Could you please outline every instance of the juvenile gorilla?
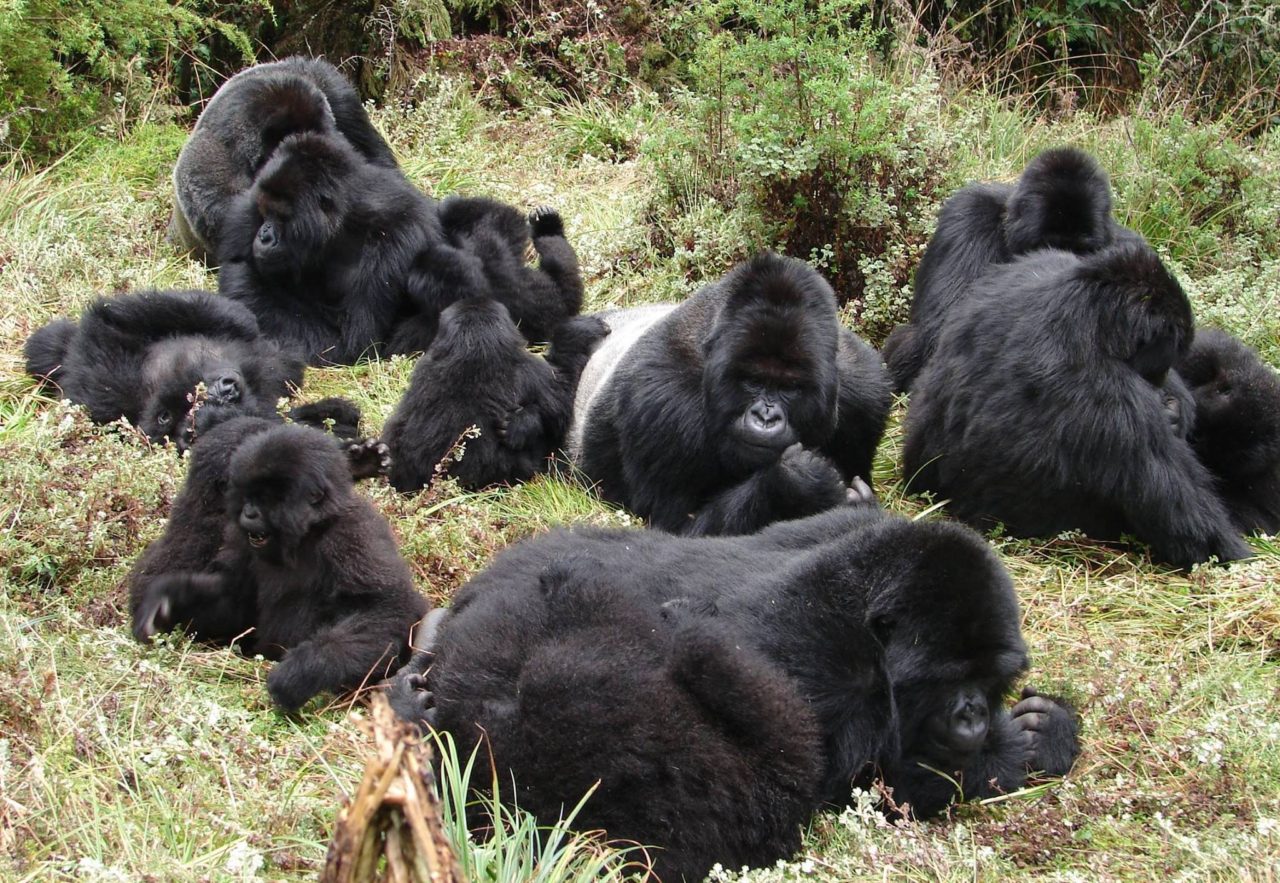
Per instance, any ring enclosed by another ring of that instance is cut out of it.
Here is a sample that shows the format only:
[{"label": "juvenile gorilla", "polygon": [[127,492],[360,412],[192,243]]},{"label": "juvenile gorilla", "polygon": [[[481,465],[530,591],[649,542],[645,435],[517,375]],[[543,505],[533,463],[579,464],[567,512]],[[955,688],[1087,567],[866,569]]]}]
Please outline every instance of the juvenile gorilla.
[{"label": "juvenile gorilla", "polygon": [[506,308],[498,301],[483,299],[458,302],[443,311],[437,335],[415,366],[408,389],[387,422],[381,438],[393,454],[389,482],[403,493],[419,489],[432,482],[436,468],[472,425],[480,430],[479,437],[466,439],[464,456],[444,469],[466,488],[479,488],[495,483],[525,481],[545,468],[548,456],[563,443],[571,414],[573,398],[579,376],[597,342],[608,333],[607,326],[595,317],[574,317],[562,323],[553,334],[546,360],[529,353]]},{"label": "juvenile gorilla", "polygon": [[222,85],[204,109],[179,156],[174,172],[175,206],[169,234],[175,243],[207,262],[219,252],[223,218],[233,198],[246,191],[279,142],[292,133],[313,132],[344,137],[368,162],[388,168],[397,168],[393,153],[372,124],[356,90],[330,63],[316,58],[292,57],[279,62],[258,65],[238,73]]},{"label": "juvenile gorilla", "polygon": [[897,391],[907,393],[933,352],[947,317],[972,283],[995,264],[1003,264],[1037,249],[1051,248],[1083,254],[1094,252],[1122,239],[1137,239],[1137,235],[1117,224],[1112,217],[1112,195],[1107,175],[1088,153],[1070,147],[1046,150],[1030,162],[1016,184],[977,183],[964,187],[946,201],[916,274],[909,323],[896,328],[884,344],[884,356]]},{"label": "juvenile gorilla", "polygon": [[[295,425],[254,427],[231,422],[218,427],[222,434],[192,477],[208,492],[220,461],[231,450],[221,548],[209,566],[174,542],[144,556],[130,586],[133,632],[141,641],[182,626],[200,639],[223,644],[237,643],[244,652],[279,661],[266,680],[271,697],[282,709],[295,710],[319,692],[351,690],[396,669],[407,656],[410,629],[429,607],[416,591],[387,522],[372,505],[354,492],[349,462],[336,440],[315,429]],[[196,524],[171,521],[170,533],[207,530],[205,501],[193,496],[192,507],[175,505],[175,519],[195,514]]]},{"label": "juvenile gorilla", "polygon": [[[611,837],[658,848],[649,853],[656,876],[663,881],[701,881],[717,861],[726,867],[765,866],[798,850],[802,826],[816,806],[822,763],[817,723],[790,679],[756,650],[738,645],[723,624],[711,619],[674,620],[647,599],[616,590],[598,560],[572,558],[531,575],[528,584],[445,618],[433,680],[436,685],[436,725],[453,734],[464,757],[483,743],[480,765],[488,765],[490,753],[506,789],[502,795],[552,825],[596,786],[574,823],[583,829],[605,829]],[[395,707],[409,706],[411,720],[422,721],[423,677],[407,671],[397,679]]]},{"label": "juvenile gorilla", "polygon": [[1178,371],[1192,389],[1195,401],[1195,417],[1192,444],[1200,459],[1214,475],[1218,489],[1239,531],[1280,533],[1280,378],[1249,347],[1222,331],[1207,328],[1198,332],[1188,354],[1178,363]]},{"label": "juvenile gorilla", "polygon": [[602,314],[613,331],[585,368],[576,398],[569,453],[607,499],[618,502],[663,530],[689,534],[746,534],[774,521],[801,517],[843,503],[854,477],[867,477],[889,408],[891,394],[878,353],[839,325],[833,291],[821,276],[801,261],[766,253],[740,266],[679,305],[653,306]]},{"label": "juvenile gorilla", "polygon": [[1171,423],[1161,388],[1175,360],[1186,352],[1193,336],[1190,305],[1180,286],[1147,245],[1130,241],[1085,257],[1048,249],[990,269],[964,294],[939,338],[937,350],[917,381],[905,429],[904,467],[910,491],[932,491],[957,516],[979,526],[1002,522],[1014,536],[1052,536],[1074,528],[1106,540],[1131,532],[1150,546],[1154,558],[1183,568],[1216,556],[1221,562],[1247,557],[1250,553],[1218,497],[1211,476]]},{"label": "juvenile gorilla", "polygon": [[276,402],[302,384],[304,364],[299,353],[262,336],[253,315],[241,305],[209,293],[197,291],[147,291],[94,301],[76,322],[61,318],[37,330],[25,344],[26,370],[34,377],[57,385],[65,397],[86,407],[94,422],[105,423],[124,417],[155,441],[168,437],[184,448],[195,428],[190,418],[198,383],[204,385],[206,399],[200,408],[211,413],[274,416]]},{"label": "juvenile gorilla", "polygon": [[[824,754],[819,797],[844,802],[852,784],[867,785],[878,768],[893,791],[894,802],[923,817],[940,811],[953,799],[982,798],[1023,786],[1030,769],[1064,775],[1078,752],[1074,716],[1063,704],[1031,692],[1008,713],[1003,697],[1028,664],[1012,585],[990,549],[972,531],[953,524],[907,522],[862,503],[771,526],[750,537],[677,537],[654,531],[559,530],[512,546],[462,589],[433,642],[434,662],[424,678],[407,667],[393,683],[392,700],[398,714],[474,741],[474,725],[489,727],[506,715],[542,713],[546,729],[566,705],[529,702],[518,687],[534,652],[571,617],[591,615],[588,610],[548,609],[540,575],[563,568],[583,584],[602,586],[647,614],[628,613],[650,630],[655,609],[681,629],[710,624],[724,631],[720,664],[732,668],[725,646],[761,654],[788,674],[817,719]],[[609,762],[577,751],[535,752],[539,782],[560,775],[578,782],[607,773]],[[616,727],[578,717],[576,708],[562,725],[560,739],[592,741],[612,736],[620,756],[631,747]],[[718,797],[674,792],[653,797],[659,811],[727,813]],[[592,654],[557,675],[566,686],[591,677]],[[739,730],[746,750],[759,727],[771,738],[774,715],[761,707],[761,721]],[[606,642],[595,653],[609,655],[616,671],[625,671],[633,656]],[[726,772],[713,795],[746,786]],[[666,707],[650,702],[650,717],[665,720]],[[648,801],[631,801],[632,813],[653,811]],[[639,660],[637,678],[653,667]],[[556,798],[570,801],[578,795],[560,791]],[[745,701],[742,716],[755,707]]]}]

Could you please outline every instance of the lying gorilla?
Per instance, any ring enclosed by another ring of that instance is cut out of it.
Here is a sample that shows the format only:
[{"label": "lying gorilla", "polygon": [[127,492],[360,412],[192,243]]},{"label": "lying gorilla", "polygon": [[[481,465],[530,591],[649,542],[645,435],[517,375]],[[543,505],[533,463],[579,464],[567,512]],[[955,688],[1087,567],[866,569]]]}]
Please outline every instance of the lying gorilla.
[{"label": "lying gorilla", "polygon": [[[751,537],[685,538],[654,531],[559,530],[509,547],[464,587],[430,643],[393,681],[391,698],[398,715],[451,733],[466,746],[488,733],[498,761],[521,783],[537,782],[538,811],[550,814],[582,797],[582,784],[606,775],[634,751],[647,751],[650,735],[593,715],[594,705],[577,706],[569,687],[591,681],[593,697],[611,695],[621,714],[666,723],[667,707],[628,686],[655,666],[612,640],[609,632],[581,637],[576,624],[593,616],[596,594],[559,607],[555,588],[564,581],[626,600],[626,613],[600,612],[617,629],[629,622],[667,642],[684,629],[721,628],[719,666],[735,668],[727,647],[762,656],[788,674],[817,721],[822,743],[821,799],[846,801],[852,784],[867,785],[878,767],[897,804],[922,817],[942,811],[951,800],[980,798],[1020,788],[1031,770],[1064,775],[1078,752],[1074,715],[1067,706],[1031,691],[1008,713],[1003,697],[1028,664],[1012,584],[988,546],[970,531],[954,524],[908,522],[863,503],[772,526]],[[670,859],[700,869],[729,856],[719,826],[725,818],[741,820],[734,796],[770,765],[756,766],[743,782],[734,762],[692,795],[676,786],[640,800],[619,801],[606,790],[611,835],[647,825],[640,816],[703,812],[712,820],[703,839],[695,829],[674,847],[673,832],[646,833],[647,842],[674,850]],[[724,699],[742,722],[735,730],[744,753],[789,737],[778,723],[801,722],[790,734],[793,753],[808,740],[805,718],[783,717],[740,696],[729,674],[723,673]],[[662,780],[667,767],[677,769],[701,748],[700,736],[676,741],[682,731],[668,725],[665,761],[627,786]],[[566,744],[600,746],[594,751],[542,749],[504,755],[506,744],[493,735],[553,733]],[[556,681],[566,693],[550,703],[525,691],[533,677]],[[557,652],[557,668],[542,669],[537,661],[543,652]],[[599,823],[589,800],[581,820],[587,826]]]},{"label": "lying gorilla", "polygon": [[[645,598],[619,590],[593,559],[572,558],[550,565],[492,603],[445,619],[446,637],[433,675],[442,726],[453,734],[464,757],[483,740],[506,787],[502,797],[533,813],[545,824],[553,824],[594,786],[594,792],[574,821],[584,829],[605,829],[611,837],[659,848],[650,854],[657,879],[701,881],[717,861],[726,867],[763,866],[793,854],[800,847],[801,827],[815,808],[822,763],[817,723],[791,680],[755,649],[740,645],[722,623],[710,618],[673,619]],[[397,681],[395,705],[420,709],[420,675],[403,675]]]},{"label": "lying gorilla", "polygon": [[1191,388],[1195,401],[1195,418],[1192,444],[1200,459],[1214,475],[1218,489],[1238,529],[1246,533],[1257,531],[1272,534],[1280,532],[1280,377],[1251,349],[1221,330],[1207,329],[1198,331],[1189,352],[1178,364],[1178,371]]},{"label": "lying gorilla", "polygon": [[233,198],[247,190],[280,141],[290,134],[313,132],[344,137],[368,162],[394,170],[397,162],[387,144],[373,126],[357,92],[333,65],[320,59],[293,56],[282,61],[258,65],[242,71],[224,83],[203,110],[175,165],[174,175],[175,205],[170,227],[170,239],[206,263],[219,253],[223,218]]},{"label": "lying gorilla", "polygon": [[[352,690],[397,668],[406,656],[411,626],[426,613],[429,604],[415,590],[388,523],[369,502],[354,493],[350,464],[337,441],[314,428],[233,420],[221,425],[199,444],[186,489],[176,503],[166,535],[145,552],[131,576],[131,607],[134,634],[140,641],[181,626],[205,641],[238,645],[242,651],[279,661],[266,680],[271,697],[282,709],[295,710],[318,692]],[[220,471],[225,462],[227,488],[219,528],[214,517]],[[221,547],[207,564],[208,537],[221,535]]]},{"label": "lying gorilla", "polygon": [[845,502],[853,477],[867,478],[892,398],[878,354],[838,323],[835,296],[825,280],[802,261],[764,253],[677,305],[651,306],[602,314],[613,332],[588,363],[578,388],[569,453],[607,499],[618,502],[663,530],[691,534],[746,534],[774,521],[801,517]]},{"label": "lying gorilla", "polygon": [[[1112,217],[1112,196],[1108,177],[1093,158],[1081,150],[1067,147],[1044,151],[1032,160],[1015,184],[977,183],[964,187],[946,201],[916,274],[909,323],[896,328],[885,342],[884,355],[897,392],[907,392],[933,352],[946,319],[971,284],[994,264],[1002,264],[1038,249],[1051,248],[1083,254],[1094,252],[1117,241],[1137,239],[1137,235],[1117,224]],[[1179,403],[1190,406],[1190,398],[1183,393]]]},{"label": "lying gorilla", "polygon": [[471,426],[480,429],[479,437],[467,439],[463,458],[442,468],[466,488],[479,488],[496,483],[525,481],[544,469],[549,455],[563,444],[578,378],[594,347],[609,331],[596,317],[574,317],[562,323],[553,334],[546,360],[530,353],[505,307],[495,300],[481,299],[457,302],[442,312],[437,335],[415,366],[408,389],[386,424],[381,438],[393,454],[389,480],[399,492],[418,490],[431,482],[444,459]]},{"label": "lying gorilla", "polygon": [[1215,492],[1213,480],[1186,440],[1172,427],[1162,387],[1175,360],[1187,351],[1193,334],[1190,304],[1178,283],[1146,244],[1131,240],[1086,257],[1047,249],[992,268],[966,291],[940,334],[936,352],[916,382],[905,430],[904,465],[909,491],[932,491],[957,517],[982,526],[1001,521],[1014,536],[1052,536],[1074,528],[1106,540],[1130,532],[1149,545],[1155,558],[1182,568],[1215,557],[1224,562],[1251,554]]},{"label": "lying gorilla", "polygon": [[195,427],[190,419],[198,384],[204,384],[205,399],[201,407],[211,413],[275,416],[277,402],[302,384],[304,363],[297,351],[262,337],[253,315],[241,305],[209,293],[197,291],[148,291],[95,300],[77,321],[61,318],[37,330],[25,344],[26,369],[33,377],[56,384],[67,399],[85,406],[94,422],[105,423],[124,417],[156,442],[167,437],[185,448]]}]

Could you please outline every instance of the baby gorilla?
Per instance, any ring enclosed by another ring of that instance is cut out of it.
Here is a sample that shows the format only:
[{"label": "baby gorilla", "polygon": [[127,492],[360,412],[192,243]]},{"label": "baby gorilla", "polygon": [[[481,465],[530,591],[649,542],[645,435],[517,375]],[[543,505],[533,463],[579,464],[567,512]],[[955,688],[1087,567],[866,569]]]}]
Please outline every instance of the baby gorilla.
[{"label": "baby gorilla", "polygon": [[1253,350],[1224,332],[1210,328],[1198,331],[1188,354],[1178,363],[1178,371],[1191,387],[1196,404],[1192,442],[1197,455],[1215,476],[1217,487],[1238,528],[1245,533],[1257,531],[1273,534],[1280,532],[1280,378]]},{"label": "baby gorilla", "polygon": [[290,395],[303,381],[304,364],[299,353],[262,336],[254,316],[243,306],[209,293],[197,291],[147,291],[94,301],[76,322],[60,318],[36,331],[25,344],[26,371],[43,381],[55,383],[67,399],[85,406],[94,422],[105,423],[124,417],[157,442],[167,437],[185,448],[196,428],[190,417],[201,383],[205,392],[201,407],[226,414],[275,415],[276,400]]},{"label": "baby gorilla", "polygon": [[437,335],[415,366],[408,389],[387,423],[381,438],[392,453],[391,484],[404,493],[429,485],[441,463],[470,427],[479,428],[479,437],[465,439],[465,455],[441,469],[472,490],[496,483],[525,481],[545,468],[549,455],[563,443],[579,374],[597,343],[608,333],[607,325],[593,317],[574,317],[558,325],[545,360],[528,352],[523,339],[501,302],[484,299],[458,302],[443,311]]},{"label": "baby gorilla", "polygon": [[1214,556],[1224,562],[1251,554],[1217,495],[1212,478],[1171,420],[1164,385],[1176,360],[1186,352],[1192,337],[1191,307],[1181,287],[1146,244],[1132,240],[1085,257],[1047,249],[992,268],[968,289],[940,335],[936,351],[917,381],[906,423],[903,466],[911,491],[931,490],[955,516],[984,527],[1000,521],[1014,536],[1052,536],[1074,528],[1100,539],[1115,539],[1130,532],[1149,545],[1154,558],[1184,568]]},{"label": "baby gorilla", "polygon": [[237,643],[244,652],[279,661],[266,680],[272,699],[283,709],[294,711],[319,692],[352,690],[397,668],[407,655],[410,629],[429,607],[416,591],[388,524],[370,503],[354,493],[350,464],[336,440],[317,430],[295,424],[264,428],[238,427],[245,435],[230,456],[222,548],[207,569],[183,571],[154,554],[147,565],[155,576],[134,581],[134,633],[141,641],[181,626],[202,640],[223,644]]},{"label": "baby gorilla", "polygon": [[793,682],[757,651],[743,646],[715,619],[672,616],[592,575],[608,571],[598,561],[572,559],[546,567],[531,592],[505,596],[506,605],[482,603],[445,617],[436,645],[435,708],[426,708],[422,677],[405,670],[393,686],[393,706],[414,722],[432,714],[435,726],[453,734],[464,757],[483,743],[481,764],[491,757],[505,788],[502,797],[535,814],[543,824],[553,824],[594,788],[574,822],[580,829],[605,829],[610,837],[658,848],[649,854],[657,877],[670,883],[702,880],[716,862],[731,868],[766,866],[800,848],[801,827],[815,808],[822,765],[817,724]]},{"label": "baby gorilla", "polygon": [[857,477],[867,478],[890,404],[890,390],[878,353],[839,324],[834,293],[818,272],[799,260],[764,253],[677,305],[647,306],[601,314],[612,330],[610,338],[596,350],[582,376],[575,403],[569,453],[607,499],[620,503],[662,530],[691,534],[746,534],[774,521],[801,517],[843,503],[850,494],[870,493],[863,482],[847,487]]}]

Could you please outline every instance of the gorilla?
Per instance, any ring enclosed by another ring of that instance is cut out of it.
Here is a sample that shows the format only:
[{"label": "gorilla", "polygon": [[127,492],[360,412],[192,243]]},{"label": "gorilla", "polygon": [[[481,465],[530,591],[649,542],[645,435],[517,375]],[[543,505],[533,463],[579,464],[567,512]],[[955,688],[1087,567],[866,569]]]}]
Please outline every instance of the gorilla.
[{"label": "gorilla", "polygon": [[1192,443],[1196,453],[1215,478],[1216,485],[1238,529],[1244,533],[1261,532],[1272,534],[1280,532],[1280,378],[1253,350],[1221,330],[1209,329],[1198,331],[1189,352],[1179,361],[1177,369],[1191,388],[1196,403]]},{"label": "gorilla", "polygon": [[[134,636],[143,641],[175,628],[184,628],[200,639],[220,644],[237,643],[243,652],[278,660],[266,683],[274,703],[290,712],[319,692],[352,690],[397,668],[407,656],[410,628],[428,611],[427,601],[416,592],[389,525],[370,503],[354,493],[350,463],[335,439],[313,428],[295,425],[253,426],[236,420],[222,424],[192,469],[192,477],[173,514],[168,532],[140,561],[130,582]],[[176,540],[199,532],[217,535],[208,515],[220,463],[225,460],[228,480],[221,526],[221,547],[208,565]]]},{"label": "gorilla", "polygon": [[[1005,693],[1029,665],[1011,581],[988,546],[969,529],[951,523],[918,523],[887,515],[872,504],[860,503],[769,526],[751,537],[677,537],[659,531],[562,529],[513,545],[463,587],[427,649],[399,674],[391,686],[392,705],[403,718],[447,731],[464,744],[474,744],[480,727],[487,734],[554,730],[565,745],[606,745],[609,751],[535,750],[510,761],[499,754],[505,743],[493,740],[499,763],[510,763],[517,781],[537,781],[544,801],[573,803],[582,793],[578,785],[606,774],[645,737],[577,705],[570,687],[595,682],[607,658],[619,715],[640,714],[627,708],[629,679],[652,676],[654,663],[605,634],[563,656],[554,674],[535,667],[539,653],[565,639],[581,618],[595,616],[595,597],[558,607],[546,582],[595,586],[629,602],[628,613],[600,612],[618,629],[628,622],[663,640],[708,626],[720,630],[721,699],[756,721],[734,728],[743,750],[758,750],[757,738],[774,742],[777,725],[802,724],[790,733],[792,750],[808,737],[805,718],[781,717],[732,688],[730,648],[768,660],[788,676],[817,721],[822,747],[819,798],[836,802],[848,800],[851,784],[868,785],[878,770],[899,809],[923,818],[941,811],[953,800],[980,798],[1020,788],[1031,770],[1064,775],[1078,752],[1075,713],[1063,702],[1028,690],[1011,711],[1004,708]],[[736,811],[733,794],[771,766],[757,764],[744,783],[732,774],[734,763],[692,797],[675,788],[626,802],[612,821],[621,829],[642,813],[661,811],[674,818],[695,810],[716,818]],[[567,691],[550,704],[526,692],[526,679],[536,672]],[[648,701],[642,719],[662,720],[668,740],[680,735],[663,702]],[[668,742],[674,768],[702,745]],[[629,788],[667,779],[653,771],[635,776]],[[706,865],[720,859],[709,842],[702,844]]]},{"label": "gorilla", "polygon": [[1132,534],[1150,546],[1154,558],[1181,568],[1216,557],[1225,563],[1251,554],[1215,491],[1211,476],[1172,424],[1162,388],[1175,361],[1186,352],[1193,335],[1191,307],[1181,287],[1146,244],[1129,240],[1088,256],[1047,249],[989,269],[962,295],[938,338],[937,350],[917,380],[905,424],[904,465],[909,491],[932,491],[957,517],[980,526],[1001,522],[1014,536],[1051,536],[1075,528],[1101,540]]},{"label": "gorilla", "polygon": [[[483,741],[506,789],[502,796],[551,825],[595,788],[574,821],[582,828],[607,830],[608,836],[658,848],[649,854],[658,880],[701,881],[717,861],[726,867],[767,866],[798,851],[802,826],[816,807],[823,758],[817,722],[791,679],[757,650],[740,644],[723,623],[711,618],[670,618],[660,607],[612,583],[597,559],[569,556],[507,591],[505,584],[491,601],[445,618],[446,638],[430,676],[435,685],[437,725],[453,734],[464,757]],[[410,703],[413,721],[421,721],[422,653],[393,684],[395,707]]]},{"label": "gorilla", "polygon": [[[977,183],[964,187],[946,201],[916,274],[909,323],[896,328],[884,344],[884,356],[897,391],[907,393],[935,348],[942,326],[970,285],[994,264],[1003,264],[1037,249],[1051,248],[1083,254],[1092,253],[1115,242],[1139,239],[1138,235],[1117,224],[1112,217],[1112,196],[1108,176],[1091,156],[1077,148],[1065,147],[1044,151],[1032,160],[1015,184]],[[1184,394],[1172,403],[1190,405],[1189,397]]]},{"label": "gorilla", "polygon": [[[63,396],[86,407],[93,421],[104,424],[125,417],[153,440],[171,439],[182,448],[189,444],[195,427],[189,418],[194,406],[199,403],[201,421],[212,424],[214,413],[276,416],[276,403],[301,385],[305,366],[299,352],[263,337],[252,313],[240,304],[202,291],[146,291],[96,300],[83,313],[78,322],[60,318],[37,330],[26,342],[24,352],[28,374],[59,387]],[[204,384],[203,402],[197,402],[197,385]]]},{"label": "gorilla", "polygon": [[838,324],[835,296],[826,281],[804,262],[767,253],[738,266],[679,305],[654,305],[602,314],[612,330],[584,370],[575,401],[569,453],[607,499],[621,504],[665,531],[692,534],[748,534],[773,521],[802,517],[842,503],[851,491],[846,485],[856,477],[868,477],[892,397],[878,353]]},{"label": "gorilla", "polygon": [[390,169],[398,167],[391,150],[371,122],[357,92],[332,64],[319,59],[293,57],[277,62],[258,65],[238,73],[222,85],[204,109],[177,160],[173,175],[175,203],[169,238],[205,263],[218,254],[224,216],[233,198],[246,191],[279,142],[292,133],[313,132],[342,137],[370,163]]},{"label": "gorilla", "polygon": [[438,332],[416,364],[408,388],[383,430],[382,440],[391,451],[390,483],[402,493],[429,485],[441,463],[470,427],[479,428],[479,437],[467,439],[464,457],[443,469],[465,487],[475,489],[496,483],[525,481],[544,469],[549,455],[564,442],[578,378],[595,345],[609,332],[605,323],[594,317],[574,317],[562,323],[555,331],[545,360],[528,352],[524,341],[503,304],[487,298],[456,302],[442,312]]}]

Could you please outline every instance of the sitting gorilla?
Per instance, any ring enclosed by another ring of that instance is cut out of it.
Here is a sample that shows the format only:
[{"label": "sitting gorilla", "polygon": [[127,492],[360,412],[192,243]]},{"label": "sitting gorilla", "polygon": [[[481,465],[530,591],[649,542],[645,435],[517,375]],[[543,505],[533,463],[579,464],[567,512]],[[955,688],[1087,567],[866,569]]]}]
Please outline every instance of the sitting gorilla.
[{"label": "sitting gorilla", "polygon": [[[572,804],[581,794],[579,784],[607,774],[643,735],[562,702],[532,700],[522,687],[538,653],[591,613],[592,600],[557,608],[547,600],[546,574],[568,570],[566,582],[605,588],[630,604],[625,618],[667,641],[670,631],[716,625],[727,638],[718,644],[725,672],[735,668],[727,647],[760,654],[786,672],[817,719],[824,754],[819,797],[847,801],[851,784],[867,785],[878,768],[897,803],[922,818],[940,811],[952,800],[980,798],[1020,788],[1031,770],[1064,775],[1078,752],[1074,714],[1063,704],[1031,692],[1008,713],[1002,697],[1028,664],[1013,586],[991,550],[972,531],[954,524],[909,522],[862,503],[771,526],[750,537],[677,537],[655,531],[558,530],[511,546],[463,588],[429,644],[392,682],[391,703],[401,717],[448,731],[465,744],[475,743],[477,726],[491,734],[525,726],[559,731],[566,745],[608,742],[609,753],[562,750],[533,751],[512,768],[538,781],[574,783],[542,799]],[[579,649],[554,672],[536,672],[565,686],[586,682],[600,671],[598,659],[609,658],[620,704],[633,694],[622,686],[653,671],[653,663],[623,649],[606,634],[598,647]],[[732,794],[748,785],[729,774],[736,764],[708,782],[708,792],[663,791],[619,808],[615,823],[621,829],[642,813],[731,812]],[[758,722],[737,728],[743,750],[757,750],[756,737],[773,742],[776,715],[762,706]],[[670,763],[677,768],[695,745],[672,742]],[[666,721],[667,706],[650,701],[646,719]],[[705,864],[720,859],[705,842]],[[724,674],[727,701],[738,695]],[[652,611],[662,610],[668,624],[654,622]],[[745,716],[754,705],[745,701],[737,713]],[[641,783],[660,774],[636,775]]]},{"label": "sitting gorilla", "polygon": [[[452,733],[464,758],[483,742],[505,785],[503,797],[552,825],[595,787],[574,822],[583,829],[603,829],[612,837],[658,848],[649,854],[656,877],[664,881],[701,881],[717,861],[726,867],[767,866],[798,851],[802,826],[816,807],[822,760],[817,723],[791,680],[756,650],[740,645],[722,623],[710,618],[672,618],[645,597],[621,591],[596,560],[571,558],[494,592],[494,597],[444,619],[444,636],[431,677],[436,695],[436,725]],[[409,672],[396,678],[394,706],[408,702],[420,722],[423,676]]]},{"label": "sitting gorilla", "polygon": [[189,418],[197,399],[197,385],[204,384],[201,421],[212,421],[212,413],[276,416],[276,402],[301,385],[305,366],[298,352],[263,337],[253,316],[245,307],[211,293],[196,291],[147,291],[94,301],[76,322],[61,318],[37,330],[25,344],[26,371],[43,381],[55,383],[67,399],[85,406],[94,422],[105,423],[124,417],[156,442],[167,437],[185,448],[195,427]]},{"label": "sitting gorilla", "polygon": [[1187,351],[1193,334],[1190,304],[1178,283],[1146,244],[1131,240],[1086,257],[1048,249],[990,269],[965,292],[942,331],[935,354],[917,380],[905,427],[904,468],[910,491],[932,491],[957,516],[979,526],[1002,522],[1014,536],[1052,536],[1074,528],[1104,540],[1131,533],[1150,546],[1154,558],[1184,568],[1214,556],[1224,562],[1251,554],[1215,491],[1212,477],[1173,426],[1161,388],[1175,360]]},{"label": "sitting gorilla", "polygon": [[1216,479],[1217,487],[1239,530],[1247,533],[1258,531],[1273,534],[1280,532],[1280,378],[1250,348],[1224,332],[1213,329],[1199,330],[1188,354],[1178,363],[1178,371],[1190,386],[1195,397],[1195,419],[1192,441],[1195,451]]},{"label": "sitting gorilla", "polygon": [[[388,344],[395,326],[414,312],[407,297],[408,273],[416,255],[427,242],[444,243],[435,204],[412,185],[398,170],[371,163],[339,136],[304,132],[284,139],[246,192],[237,196],[227,210],[219,259],[219,291],[250,308],[266,335],[299,345],[310,363],[350,364]],[[430,341],[405,338],[394,351],[421,351]],[[449,249],[442,244],[440,261]]]},{"label": "sitting gorilla", "polygon": [[258,65],[238,73],[222,85],[204,109],[178,158],[174,172],[175,206],[170,226],[170,239],[206,262],[219,253],[223,218],[232,199],[245,191],[281,140],[294,133],[315,132],[344,137],[368,162],[388,168],[397,168],[393,153],[372,124],[356,90],[330,63],[316,58],[292,57],[279,62]]},{"label": "sitting gorilla", "polygon": [[845,502],[850,479],[869,476],[873,457],[892,398],[878,354],[838,323],[835,296],[825,280],[802,261],[764,253],[677,305],[648,306],[602,314],[612,330],[584,370],[576,398],[569,453],[607,499],[618,502],[663,530],[691,534],[748,534],[773,521],[801,517]]},{"label": "sitting gorilla", "polygon": [[[444,308],[462,298],[490,297],[504,304],[526,340],[546,341],[563,320],[580,312],[583,295],[583,285],[576,253],[565,237],[561,215],[546,206],[526,217],[512,206],[484,197],[452,197],[445,199],[438,210],[446,244],[429,243],[418,256],[409,289],[424,322],[430,323]],[[525,255],[531,245],[540,260],[537,269],[526,264]],[[419,339],[431,337],[429,332],[415,334]],[[406,345],[400,343],[396,351],[404,351]]]},{"label": "sitting gorilla", "polygon": [[[1112,217],[1112,195],[1107,175],[1090,155],[1070,147],[1045,150],[1029,163],[1016,184],[977,183],[964,187],[946,201],[915,276],[910,322],[895,329],[884,344],[884,356],[897,391],[907,393],[932,353],[948,316],[974,280],[983,275],[991,265],[1007,263],[1017,256],[1048,247],[1082,254],[1094,252],[1117,241],[1137,239],[1137,235],[1117,224]],[[1190,398],[1184,394],[1180,403],[1190,406]]]},{"label": "sitting gorilla", "polygon": [[382,437],[392,456],[389,481],[400,492],[416,491],[430,483],[444,459],[472,426],[480,430],[479,438],[466,439],[464,457],[442,469],[472,490],[496,483],[525,481],[544,469],[549,455],[563,444],[578,378],[596,344],[609,332],[606,325],[596,317],[573,317],[556,328],[546,360],[530,353],[502,303],[482,298],[454,303],[442,312],[437,335],[415,366],[408,389],[385,426]]},{"label": "sitting gorilla", "polygon": [[[370,503],[353,492],[351,467],[336,440],[310,427],[228,421],[200,443],[188,486],[176,504],[167,534],[144,554],[131,579],[132,631],[140,641],[181,626],[203,640],[224,644],[237,643],[244,652],[280,661],[268,676],[267,687],[275,703],[285,710],[296,710],[318,692],[352,690],[395,669],[406,657],[411,626],[426,613],[429,604],[416,591],[387,522]],[[179,539],[214,533],[209,506],[224,461],[228,483],[222,518],[221,547],[209,564]]]}]

